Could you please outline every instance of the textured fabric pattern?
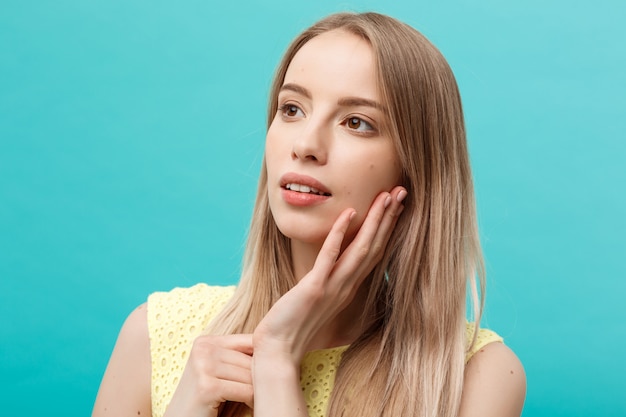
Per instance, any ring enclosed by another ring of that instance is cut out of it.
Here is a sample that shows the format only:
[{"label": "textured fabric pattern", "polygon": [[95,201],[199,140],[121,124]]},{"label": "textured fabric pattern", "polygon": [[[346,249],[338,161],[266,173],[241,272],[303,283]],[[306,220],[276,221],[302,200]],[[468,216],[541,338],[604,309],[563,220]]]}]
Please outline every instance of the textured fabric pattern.
[{"label": "textured fabric pattern", "polygon": [[306,354],[303,359],[301,366],[301,375],[300,380],[302,389],[307,406],[309,417],[321,417],[325,415],[332,389],[334,385],[336,371],[343,353],[347,348],[347,346],[313,351]]},{"label": "textured fabric pattern", "polygon": [[148,327],[149,331],[152,368],[151,384],[152,396],[152,410],[153,416],[162,416],[172,397],[185,366],[193,343],[212,318],[216,316],[233,294],[235,287],[220,287],[198,284],[189,288],[177,288],[169,292],[159,292],[151,294],[148,299]]},{"label": "textured fabric pattern", "polygon": [[[301,367],[301,384],[310,417],[324,417],[327,409],[329,399],[335,380],[335,374],[343,353],[348,346],[312,351],[305,355]],[[494,332],[486,329],[480,329],[474,345],[466,354],[465,359],[466,364],[473,355],[488,344],[494,342],[503,342],[502,338]],[[466,323],[466,340],[471,343],[474,331],[474,323]]]},{"label": "textured fabric pattern", "polygon": [[[162,417],[172,397],[183,371],[194,340],[232,297],[235,287],[221,287],[198,284],[189,288],[177,288],[169,292],[160,292],[152,294],[148,299],[148,325],[150,337],[152,368],[152,417]],[[324,417],[331,392],[334,385],[336,371],[343,353],[348,346],[318,350],[307,353],[304,357],[301,366],[301,385],[310,417]],[[490,330],[480,329],[475,345],[466,355],[466,363],[472,355],[489,343],[502,341],[502,338]],[[466,329],[467,339],[470,343],[473,335],[473,324],[468,323]]]},{"label": "textured fabric pattern", "polygon": [[[478,333],[476,339],[475,343],[467,353],[466,352],[465,361],[466,363],[470,360],[473,355],[488,344],[494,342],[503,342],[502,337],[490,330],[481,328]],[[466,323],[466,336],[467,344],[471,343],[473,337],[474,331],[474,323]]]}]

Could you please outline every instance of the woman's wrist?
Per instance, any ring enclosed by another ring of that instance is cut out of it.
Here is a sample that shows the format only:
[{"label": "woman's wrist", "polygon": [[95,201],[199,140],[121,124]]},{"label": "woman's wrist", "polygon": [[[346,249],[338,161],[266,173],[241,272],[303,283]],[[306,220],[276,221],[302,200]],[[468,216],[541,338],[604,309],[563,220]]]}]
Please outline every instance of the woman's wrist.
[{"label": "woman's wrist", "polygon": [[295,378],[299,380],[300,361],[292,354],[287,352],[264,350],[254,351],[252,366],[253,378],[260,376],[277,379],[290,380]]},{"label": "woman's wrist", "polygon": [[253,346],[254,358],[265,361],[266,360],[271,362],[269,363],[280,363],[287,366],[290,365],[299,367],[302,358],[304,354],[304,348],[300,346],[296,343],[285,340],[281,340],[271,337],[265,337],[255,333],[253,337]]}]

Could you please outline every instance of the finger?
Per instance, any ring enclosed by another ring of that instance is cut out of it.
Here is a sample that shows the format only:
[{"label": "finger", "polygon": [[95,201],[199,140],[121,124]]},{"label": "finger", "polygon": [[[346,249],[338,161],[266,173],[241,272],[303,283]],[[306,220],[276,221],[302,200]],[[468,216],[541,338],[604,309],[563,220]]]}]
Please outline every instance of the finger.
[{"label": "finger", "polygon": [[408,193],[403,187],[397,186],[389,193],[381,193],[373,203],[364,222],[356,237],[337,262],[334,272],[340,274],[349,274],[358,278],[363,279],[380,259],[403,208],[402,202]]},{"label": "finger", "polygon": [[375,258],[383,254],[384,250],[395,227],[400,214],[404,208],[403,202],[407,195],[407,191],[402,187],[395,187],[391,192],[392,200],[388,207],[387,207],[371,244],[371,248],[370,252]]},{"label": "finger", "polygon": [[214,377],[220,379],[220,380],[236,382],[247,384],[252,384],[252,380],[251,367],[242,367],[231,363],[223,362],[219,364],[214,366]]},{"label": "finger", "polygon": [[251,369],[252,357],[248,352],[248,340],[250,335],[230,335],[226,336],[201,336],[194,341],[194,345],[192,349],[192,357],[190,361],[194,358],[204,371],[216,376],[220,371],[220,367],[225,364],[239,368],[243,371],[248,371]]},{"label": "finger", "polygon": [[253,404],[253,385],[250,383],[244,383],[227,380],[220,381],[219,394],[221,402],[227,401],[238,402],[249,404]]},{"label": "finger", "polygon": [[372,204],[356,236],[341,256],[340,262],[348,267],[353,267],[364,261],[367,256],[371,253],[371,245],[374,239],[382,221],[386,210],[391,204],[385,207],[386,202],[392,203],[392,196],[387,192],[383,192],[378,195]]},{"label": "finger", "polygon": [[231,334],[233,335],[212,336],[214,335],[202,336],[209,338],[209,343],[222,347],[222,348],[237,351],[248,355],[252,355],[253,351],[253,339],[252,334]]},{"label": "finger", "polygon": [[330,273],[336,262],[341,250],[342,243],[351,221],[356,213],[354,209],[350,208],[343,211],[333,225],[316,259],[313,269],[320,273],[322,276],[327,277]]},{"label": "finger", "polygon": [[[249,374],[252,366],[252,356],[235,351],[229,350],[222,350],[216,355],[215,359],[219,362],[219,366],[216,372],[216,376],[220,376],[228,379],[230,375],[235,380],[244,382]],[[243,375],[243,379],[240,377],[235,376],[238,375]]]}]

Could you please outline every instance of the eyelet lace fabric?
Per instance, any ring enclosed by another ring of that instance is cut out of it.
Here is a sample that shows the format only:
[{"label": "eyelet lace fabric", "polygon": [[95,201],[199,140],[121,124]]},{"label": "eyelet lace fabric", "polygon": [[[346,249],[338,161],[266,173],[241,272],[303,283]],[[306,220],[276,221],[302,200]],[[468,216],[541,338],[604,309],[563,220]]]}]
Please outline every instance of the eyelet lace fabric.
[{"label": "eyelet lace fabric", "polygon": [[331,392],[334,385],[336,371],[343,353],[347,348],[347,346],[325,349],[309,352],[305,355],[301,364],[301,375],[300,379],[301,385],[308,411],[309,417],[320,417],[325,416]]},{"label": "eyelet lace fabric", "polygon": [[162,417],[174,393],[186,364],[193,342],[199,335],[213,317],[215,317],[233,295],[235,287],[231,286],[227,287],[209,286],[205,284],[199,284],[188,288],[177,288],[169,292],[159,292],[151,294],[148,298],[148,327],[149,331],[152,368],[151,386],[152,396],[152,415]]},{"label": "eyelet lace fabric", "polygon": [[[476,340],[473,346],[466,352],[465,359],[465,363],[467,364],[474,354],[478,352],[488,344],[495,342],[503,342],[503,339],[496,333],[490,330],[486,329],[480,328],[477,335]],[[469,321],[466,325],[466,339],[468,346],[472,341],[474,330],[474,323],[469,323]]]},{"label": "eyelet lace fabric", "polygon": [[[162,417],[174,393],[184,369],[194,340],[232,297],[235,287],[209,286],[205,284],[198,284],[188,288],[177,288],[168,292],[159,292],[151,294],[148,299],[148,326],[149,330],[152,368],[152,417]],[[334,348],[318,350],[307,353],[304,357],[301,366],[301,386],[310,417],[324,417],[334,384],[337,367],[347,346]],[[493,342],[501,342],[502,338],[492,331],[480,329],[476,342],[472,348],[466,355],[466,362],[477,352],[486,345]],[[469,344],[473,335],[473,323],[467,323],[466,336]]]}]

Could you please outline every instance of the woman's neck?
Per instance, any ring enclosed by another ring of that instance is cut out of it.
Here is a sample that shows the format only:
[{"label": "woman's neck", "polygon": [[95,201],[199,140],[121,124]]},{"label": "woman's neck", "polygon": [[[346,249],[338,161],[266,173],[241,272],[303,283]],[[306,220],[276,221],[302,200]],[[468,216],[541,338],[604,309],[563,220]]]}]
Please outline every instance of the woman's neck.
[{"label": "woman's neck", "polygon": [[312,244],[301,242],[302,241],[291,240],[291,253],[294,276],[298,282],[310,271],[311,271],[321,248],[321,245]]}]

